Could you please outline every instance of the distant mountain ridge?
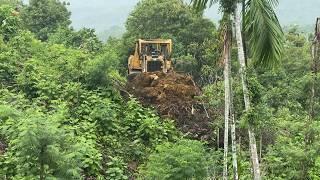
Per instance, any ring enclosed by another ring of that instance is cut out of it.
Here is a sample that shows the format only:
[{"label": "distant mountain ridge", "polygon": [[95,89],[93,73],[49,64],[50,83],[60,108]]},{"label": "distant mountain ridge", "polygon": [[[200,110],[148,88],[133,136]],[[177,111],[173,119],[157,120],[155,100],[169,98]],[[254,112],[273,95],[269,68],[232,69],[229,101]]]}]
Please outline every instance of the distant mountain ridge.
[{"label": "distant mountain ridge", "polygon": [[320,17],[320,0],[279,0],[279,5],[277,8],[277,13],[280,21],[283,25],[296,24],[302,26],[310,25],[314,25],[317,17]]},{"label": "distant mountain ridge", "polygon": [[[129,13],[133,10],[135,5],[139,0],[90,0],[90,3],[86,0],[68,0],[71,4],[69,7],[72,13],[73,26],[77,29],[84,27],[95,28],[99,34],[107,34],[111,31],[117,35],[119,34],[114,32],[116,31],[123,32],[123,27]],[[307,26],[311,27],[315,22],[316,17],[320,16],[320,0],[279,0],[279,5],[277,8],[277,13],[280,21],[283,26],[287,26],[291,24],[296,24],[302,26]],[[217,22],[220,17],[217,6],[214,6],[205,13],[207,17]],[[122,27],[120,28],[113,28],[115,27]]]}]

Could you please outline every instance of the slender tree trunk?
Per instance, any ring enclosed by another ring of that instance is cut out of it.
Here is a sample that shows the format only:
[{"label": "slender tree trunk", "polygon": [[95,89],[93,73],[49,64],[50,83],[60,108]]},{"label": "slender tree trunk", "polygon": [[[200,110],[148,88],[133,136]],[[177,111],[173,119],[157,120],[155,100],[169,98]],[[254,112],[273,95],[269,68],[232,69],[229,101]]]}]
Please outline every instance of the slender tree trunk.
[{"label": "slender tree trunk", "polygon": [[262,134],[260,134],[260,138],[259,147],[259,156],[261,162],[262,156]]},{"label": "slender tree trunk", "polygon": [[314,119],[314,113],[315,115],[314,108],[315,91],[316,72],[316,63],[318,56],[317,58],[318,43],[316,39],[314,40],[312,47],[312,63],[311,67],[312,77],[311,94],[310,99],[309,118],[310,120]]},{"label": "slender tree trunk", "polygon": [[[238,175],[238,171],[237,152],[236,133],[235,115],[234,112],[233,97],[232,82],[232,78],[231,78],[230,78],[230,107],[231,131],[232,150],[232,154],[233,170],[234,180],[238,180],[239,179]],[[229,72],[230,76],[231,77],[231,62],[230,63],[229,68]]]},{"label": "slender tree trunk", "polygon": [[313,118],[314,120],[315,112],[314,108],[315,100],[315,93],[316,95],[315,88],[315,83],[317,80],[318,67],[319,57],[319,53],[320,35],[320,19],[318,18],[316,23],[315,36],[314,41],[312,47],[312,65],[311,69],[313,78],[311,89],[310,106],[310,112],[309,112],[311,121]]},{"label": "slender tree trunk", "polygon": [[[230,112],[231,116],[231,133],[232,149],[232,158],[233,166],[234,180],[238,180],[239,178],[238,174],[238,170],[237,151],[236,134],[235,116],[234,114],[233,107],[233,101],[232,97],[230,102],[231,106]],[[232,95],[232,89],[231,91],[231,97]]]},{"label": "slender tree trunk", "polygon": [[224,180],[228,180],[228,143],[229,133],[228,135],[229,129],[230,107],[230,76],[229,71],[230,67],[230,36],[228,28],[228,25],[227,25],[224,36],[224,77],[225,97],[225,118],[224,137],[224,163],[223,178]]},{"label": "slender tree trunk", "polygon": [[44,180],[46,179],[45,174],[45,168],[43,160],[43,155],[45,151],[46,145],[45,147],[41,147],[39,157],[38,155],[40,168],[39,176],[39,180]]},{"label": "slender tree trunk", "polygon": [[220,127],[218,127],[217,132],[217,149],[221,148],[220,147]]},{"label": "slender tree trunk", "polygon": [[320,19],[318,18],[317,18],[315,31],[315,35],[311,50],[312,50],[312,56],[311,69],[312,77],[311,92],[310,96],[309,115],[309,121],[306,122],[306,127],[308,130],[306,134],[305,141],[305,143],[306,151],[313,142],[314,140],[314,132],[311,127],[315,117],[315,111],[316,93],[317,95],[316,88],[317,77],[319,65],[319,56],[320,36]]},{"label": "slender tree trunk", "polygon": [[[245,29],[245,25],[243,22],[242,27],[242,39],[244,54],[245,58],[245,62],[246,66],[248,64],[247,51],[247,47],[245,34],[243,30]],[[241,4],[242,8],[241,10],[242,14],[242,19],[246,18],[245,17],[246,1],[247,0],[242,0]]]},{"label": "slender tree trunk", "polygon": [[44,173],[44,164],[40,164],[40,180],[45,180]]},{"label": "slender tree trunk", "polygon": [[[243,46],[241,28],[240,15],[241,17],[240,11],[236,8],[235,12],[234,21],[235,25],[236,35],[238,50],[238,57],[240,65],[240,74],[242,82],[243,94],[244,96],[245,110],[248,111],[250,110],[250,100],[249,93],[246,76],[246,69],[245,56]],[[256,140],[254,131],[250,124],[248,126],[249,141],[250,153],[252,165],[254,180],[259,180],[261,179],[259,162],[257,151]]]}]

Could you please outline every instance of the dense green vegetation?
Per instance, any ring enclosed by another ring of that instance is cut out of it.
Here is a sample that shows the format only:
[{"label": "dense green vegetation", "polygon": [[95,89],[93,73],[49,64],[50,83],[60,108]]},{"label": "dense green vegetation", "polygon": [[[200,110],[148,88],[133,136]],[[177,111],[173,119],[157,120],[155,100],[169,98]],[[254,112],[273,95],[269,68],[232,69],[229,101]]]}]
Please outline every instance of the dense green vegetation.
[{"label": "dense green vegetation", "polygon": [[[223,28],[212,22],[180,0],[143,0],[135,8],[128,18],[124,36],[118,39],[112,38],[103,43],[97,37],[93,29],[82,29],[77,31],[70,27],[70,14],[63,3],[55,0],[31,0],[29,5],[16,7],[20,2],[0,0],[0,179],[186,179],[222,179],[223,167],[223,133],[224,103],[223,70],[221,58],[223,49]],[[247,130],[249,123],[253,128],[256,135],[262,178],[267,179],[319,179],[320,173],[320,87],[319,74],[312,73],[311,68],[313,61],[310,48],[312,44],[308,34],[303,34],[294,26],[285,31],[285,49],[280,63],[272,69],[257,68],[252,59],[248,59],[248,81],[252,107],[249,111],[245,111],[237,57],[237,49],[234,45],[231,56],[234,106],[236,121],[238,171],[240,179],[252,179]],[[196,81],[202,88],[203,94],[200,98],[206,106],[216,112],[216,116],[211,118],[215,136],[208,141],[201,141],[188,138],[188,134],[183,134],[176,125],[174,120],[159,117],[155,109],[144,107],[133,97],[125,95],[122,88],[126,82],[125,74],[127,57],[132,51],[136,38],[172,38],[175,44],[174,51],[177,69],[193,75]],[[314,87],[314,100],[310,99]]]}]

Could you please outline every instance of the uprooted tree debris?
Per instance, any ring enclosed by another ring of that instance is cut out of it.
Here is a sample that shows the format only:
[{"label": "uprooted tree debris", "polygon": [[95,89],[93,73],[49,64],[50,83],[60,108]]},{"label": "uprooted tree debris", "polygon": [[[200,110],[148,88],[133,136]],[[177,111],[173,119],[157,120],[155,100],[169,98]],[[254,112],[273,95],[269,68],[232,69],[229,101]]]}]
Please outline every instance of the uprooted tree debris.
[{"label": "uprooted tree debris", "polygon": [[179,74],[174,72],[167,73],[157,72],[149,72],[147,73],[141,73],[130,79],[128,81],[126,88],[128,92],[132,94],[145,106],[153,107],[163,118],[169,118],[174,120],[178,128],[179,128],[190,137],[196,139],[209,140],[212,130],[210,123],[210,112],[205,108],[203,103],[198,99],[196,97],[201,95],[201,89],[196,85],[191,76]]}]

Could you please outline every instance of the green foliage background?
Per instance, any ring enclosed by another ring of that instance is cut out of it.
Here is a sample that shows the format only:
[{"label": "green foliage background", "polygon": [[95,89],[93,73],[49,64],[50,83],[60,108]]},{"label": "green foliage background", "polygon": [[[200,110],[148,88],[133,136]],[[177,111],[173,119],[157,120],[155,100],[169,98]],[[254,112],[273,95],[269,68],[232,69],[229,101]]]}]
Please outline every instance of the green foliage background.
[{"label": "green foliage background", "polygon": [[[0,179],[128,179],[133,178],[148,179],[191,179],[222,178],[222,157],[221,148],[224,96],[220,54],[222,42],[218,27],[200,13],[194,11],[186,4],[178,0],[142,0],[127,19],[127,31],[122,38],[111,38],[104,43],[99,41],[93,29],[82,29],[77,31],[70,27],[70,14],[63,3],[52,0],[40,0],[17,9],[22,3],[13,1],[1,3],[0,8]],[[319,140],[320,126],[319,75],[313,75],[310,70],[311,62],[309,35],[299,32],[298,27],[289,27],[286,33],[285,52],[280,65],[272,70],[248,68],[250,93],[253,107],[248,113],[243,113],[244,108],[236,58],[236,49],[232,50],[233,82],[234,96],[237,124],[239,167],[240,179],[252,179],[248,153],[246,127],[249,122],[253,124],[259,141],[258,147],[260,151],[264,179],[318,179],[320,172],[320,147]],[[203,96],[199,97],[207,108],[215,112],[215,116],[211,117],[215,135],[209,143],[186,139],[176,126],[174,120],[160,118],[155,110],[143,106],[133,97],[121,96],[121,88],[126,82],[125,74],[127,57],[132,51],[136,38],[172,38],[175,44],[173,57],[176,61],[177,70],[192,74],[203,91]],[[315,76],[315,116],[310,119],[310,92]],[[42,18],[49,15],[50,19]]]}]

